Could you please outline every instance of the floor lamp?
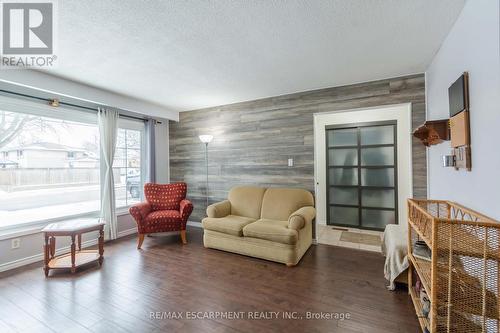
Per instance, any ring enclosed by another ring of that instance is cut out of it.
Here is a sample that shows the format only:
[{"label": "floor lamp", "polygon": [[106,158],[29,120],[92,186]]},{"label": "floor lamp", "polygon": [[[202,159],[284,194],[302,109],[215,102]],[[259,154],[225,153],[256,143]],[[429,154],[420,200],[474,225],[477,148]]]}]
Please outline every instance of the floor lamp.
[{"label": "floor lamp", "polygon": [[199,135],[199,138],[201,142],[205,144],[205,154],[206,174],[206,207],[208,207],[209,203],[209,187],[208,168],[208,144],[212,141],[213,137],[212,135]]}]

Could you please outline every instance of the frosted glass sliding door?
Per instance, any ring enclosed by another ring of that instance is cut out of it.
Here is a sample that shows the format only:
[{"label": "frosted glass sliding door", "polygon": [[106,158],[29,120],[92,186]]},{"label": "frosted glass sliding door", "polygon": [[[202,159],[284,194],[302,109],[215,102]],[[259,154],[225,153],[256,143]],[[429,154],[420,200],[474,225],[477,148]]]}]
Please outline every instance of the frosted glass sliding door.
[{"label": "frosted glass sliding door", "polygon": [[397,207],[396,122],[372,123],[326,127],[327,179],[328,184],[327,199],[328,204],[327,217],[328,224],[343,226],[379,230],[383,230],[386,225],[392,223],[397,223]]}]

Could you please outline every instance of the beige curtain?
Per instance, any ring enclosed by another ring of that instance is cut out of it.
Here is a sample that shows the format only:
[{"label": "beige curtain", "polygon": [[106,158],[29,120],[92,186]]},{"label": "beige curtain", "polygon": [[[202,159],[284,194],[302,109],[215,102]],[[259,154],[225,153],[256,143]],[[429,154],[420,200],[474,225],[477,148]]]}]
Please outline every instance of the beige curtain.
[{"label": "beige curtain", "polygon": [[117,222],[115,202],[115,197],[113,171],[112,169],[116,146],[119,115],[117,111],[99,108],[98,113],[98,120],[100,135],[100,161],[101,165],[100,170],[100,188],[101,202],[100,217],[106,222],[105,231],[105,237],[108,239],[117,239]]}]

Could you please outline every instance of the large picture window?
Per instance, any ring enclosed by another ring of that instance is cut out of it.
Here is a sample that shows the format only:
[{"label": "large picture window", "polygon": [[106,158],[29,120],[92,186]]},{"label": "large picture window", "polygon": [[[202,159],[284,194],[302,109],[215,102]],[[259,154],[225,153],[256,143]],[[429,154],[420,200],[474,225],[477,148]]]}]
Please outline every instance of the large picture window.
[{"label": "large picture window", "polygon": [[[101,169],[99,144],[100,136],[96,113],[63,106],[55,108],[44,104],[0,95],[0,230],[27,224],[34,224],[80,216],[99,216],[100,206],[100,177]],[[146,147],[145,122],[139,119],[120,118],[118,123],[117,142],[113,165],[116,205],[119,212],[126,211],[126,207],[141,201],[143,197],[142,189],[145,177]]]},{"label": "large picture window", "polygon": [[0,111],[0,227],[57,218],[72,215],[86,214],[98,211],[100,206],[99,175],[99,133],[95,117],[85,116],[85,120],[65,118],[65,119],[46,117],[27,113]]}]

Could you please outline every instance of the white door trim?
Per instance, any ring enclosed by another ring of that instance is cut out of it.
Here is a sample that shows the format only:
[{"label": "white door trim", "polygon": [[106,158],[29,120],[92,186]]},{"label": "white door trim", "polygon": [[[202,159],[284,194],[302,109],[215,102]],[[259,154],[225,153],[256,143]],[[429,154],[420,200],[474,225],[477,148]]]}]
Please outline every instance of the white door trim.
[{"label": "white door trim", "polygon": [[397,155],[398,177],[398,224],[406,226],[407,207],[406,203],[406,199],[413,196],[412,157],[412,143],[411,110],[411,103],[404,103],[402,104],[390,105],[375,107],[335,111],[318,113],[314,114],[314,171],[316,203],[317,214],[316,223],[326,225],[326,211],[327,207],[326,198],[326,149],[325,126],[332,125],[373,122],[392,120],[397,120]]}]

